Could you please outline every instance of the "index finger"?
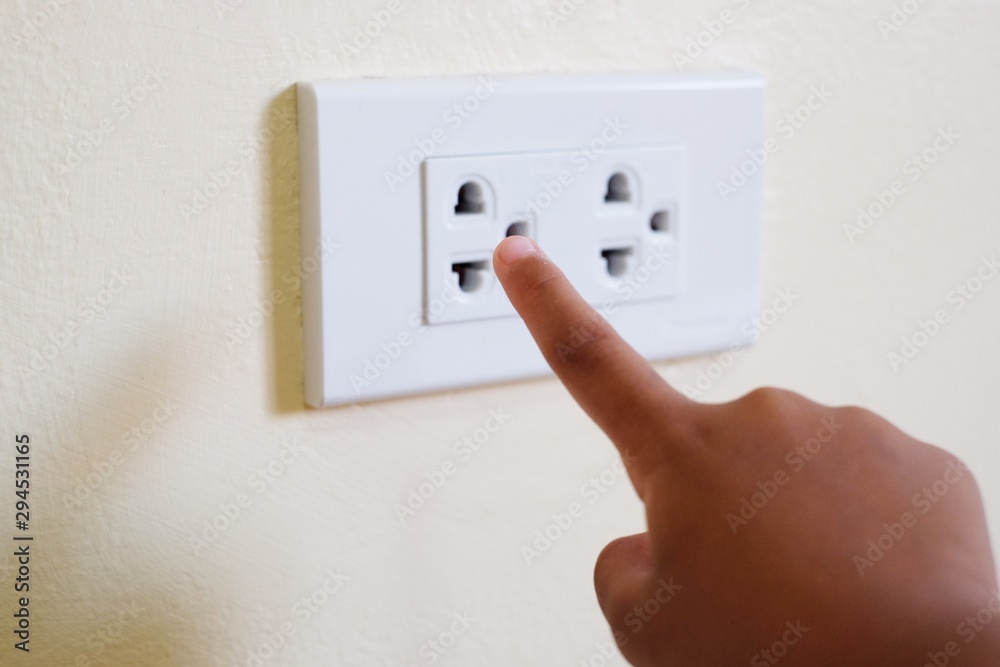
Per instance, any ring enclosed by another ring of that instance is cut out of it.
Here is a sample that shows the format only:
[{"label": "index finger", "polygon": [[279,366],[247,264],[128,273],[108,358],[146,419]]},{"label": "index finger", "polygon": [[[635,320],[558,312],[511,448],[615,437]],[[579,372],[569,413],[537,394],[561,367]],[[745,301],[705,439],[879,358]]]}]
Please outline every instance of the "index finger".
[{"label": "index finger", "polygon": [[548,363],[578,403],[614,442],[621,452],[635,463],[640,475],[671,453],[663,450],[680,444],[671,441],[687,430],[695,404],[668,385],[643,357],[624,341],[607,321],[579,295],[562,272],[530,238],[513,236],[504,240],[494,252],[494,268],[510,300],[524,321]]}]

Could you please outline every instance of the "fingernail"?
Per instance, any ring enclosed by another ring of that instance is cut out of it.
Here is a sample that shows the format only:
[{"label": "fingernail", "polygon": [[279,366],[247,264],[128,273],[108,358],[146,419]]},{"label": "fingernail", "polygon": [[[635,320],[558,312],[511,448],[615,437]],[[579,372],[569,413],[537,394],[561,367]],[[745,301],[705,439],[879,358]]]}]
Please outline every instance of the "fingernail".
[{"label": "fingernail", "polygon": [[504,240],[500,246],[499,253],[499,257],[503,263],[510,265],[519,261],[532,254],[539,254],[539,250],[532,240],[523,236],[513,236]]}]

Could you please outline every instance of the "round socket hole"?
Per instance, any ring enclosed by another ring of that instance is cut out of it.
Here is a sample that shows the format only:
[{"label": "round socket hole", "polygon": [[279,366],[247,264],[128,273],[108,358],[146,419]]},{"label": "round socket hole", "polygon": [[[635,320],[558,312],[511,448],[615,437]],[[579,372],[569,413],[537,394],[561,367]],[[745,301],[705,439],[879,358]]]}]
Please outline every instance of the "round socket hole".
[{"label": "round socket hole", "polygon": [[671,214],[670,210],[662,210],[655,213],[652,217],[650,223],[651,228],[654,232],[661,233],[670,233],[672,225]]},{"label": "round socket hole", "polygon": [[464,262],[452,264],[452,270],[457,276],[459,287],[463,293],[471,294],[480,291],[485,285],[487,281],[490,269],[489,261],[476,261],[474,262]]},{"label": "round socket hole", "polygon": [[485,213],[485,198],[482,186],[472,181],[463,184],[460,188],[458,192],[457,202],[454,210],[456,215],[472,215]]},{"label": "round socket hole", "polygon": [[626,203],[632,201],[632,193],[629,178],[625,173],[617,172],[610,177],[605,198],[605,203]]},{"label": "round socket hole", "polygon": [[626,274],[629,270],[632,262],[633,254],[633,249],[628,247],[623,248],[617,248],[602,250],[601,255],[605,262],[607,273],[612,277],[617,278]]},{"label": "round socket hole", "polygon": [[530,233],[530,227],[528,223],[523,221],[516,221],[509,225],[506,231],[506,237],[519,236],[529,237]]}]

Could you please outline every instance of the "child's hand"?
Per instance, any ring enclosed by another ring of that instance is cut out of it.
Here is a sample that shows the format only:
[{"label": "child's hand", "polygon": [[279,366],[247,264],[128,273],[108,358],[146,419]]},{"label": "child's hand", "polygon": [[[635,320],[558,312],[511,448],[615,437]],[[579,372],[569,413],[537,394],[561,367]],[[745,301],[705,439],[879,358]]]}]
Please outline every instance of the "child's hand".
[{"label": "child's hand", "polygon": [[577,294],[558,268],[528,239],[513,236],[499,245],[493,263],[506,291],[548,361],[573,396],[618,447],[647,514],[648,532],[612,542],[598,558],[595,574],[596,595],[625,656],[634,664],[680,667],[736,665],[973,666],[1000,665],[1000,601],[981,499],[971,473],[951,454],[911,438],[871,412],[858,408],[830,408],[783,390],[761,389],[727,405],[697,405],[674,390]]}]

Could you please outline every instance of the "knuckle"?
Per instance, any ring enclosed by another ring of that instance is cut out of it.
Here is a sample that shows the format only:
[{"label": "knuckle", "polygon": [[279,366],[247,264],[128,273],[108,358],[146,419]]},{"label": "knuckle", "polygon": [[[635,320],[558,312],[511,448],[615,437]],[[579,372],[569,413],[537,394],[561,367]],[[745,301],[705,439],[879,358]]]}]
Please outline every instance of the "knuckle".
[{"label": "knuckle", "polygon": [[[844,407],[837,408],[836,412],[839,418],[870,447],[876,444],[888,449],[891,443],[899,443],[900,436],[905,435],[889,421],[869,409],[852,405]],[[907,447],[912,448],[920,443],[907,437],[905,441]]]},{"label": "knuckle", "polygon": [[850,405],[837,408],[838,413],[843,419],[858,423],[873,423],[884,420],[871,410],[856,405]]},{"label": "knuckle", "polygon": [[822,425],[822,419],[830,413],[817,404],[792,391],[771,387],[763,387],[754,390],[730,403],[726,408],[732,418],[729,429],[737,429],[747,445],[774,451],[780,443],[806,441],[813,437]]},{"label": "knuckle", "polygon": [[790,391],[773,387],[761,387],[753,390],[736,400],[734,404],[755,413],[778,414],[784,413],[792,406],[799,404],[805,399],[799,395]]}]

